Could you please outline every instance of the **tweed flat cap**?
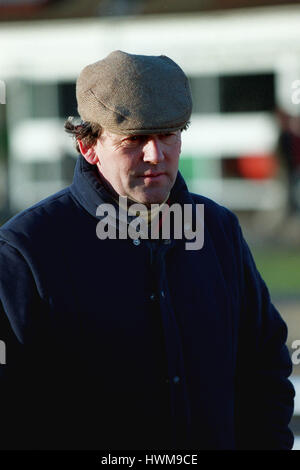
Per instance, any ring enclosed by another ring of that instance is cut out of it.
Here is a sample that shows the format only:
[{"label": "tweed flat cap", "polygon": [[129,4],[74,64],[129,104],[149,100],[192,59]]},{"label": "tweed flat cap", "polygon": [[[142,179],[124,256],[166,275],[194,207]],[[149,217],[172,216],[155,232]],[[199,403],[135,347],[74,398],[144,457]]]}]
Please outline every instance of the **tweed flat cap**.
[{"label": "tweed flat cap", "polygon": [[188,80],[181,68],[172,60],[165,55],[157,56],[135,55],[120,51],[114,51],[105,58],[87,66],[81,71],[76,84],[76,94],[78,105],[78,112],[83,120],[100,124],[103,128],[118,134],[147,134],[168,132],[180,129],[185,126],[191,116],[192,102]]}]

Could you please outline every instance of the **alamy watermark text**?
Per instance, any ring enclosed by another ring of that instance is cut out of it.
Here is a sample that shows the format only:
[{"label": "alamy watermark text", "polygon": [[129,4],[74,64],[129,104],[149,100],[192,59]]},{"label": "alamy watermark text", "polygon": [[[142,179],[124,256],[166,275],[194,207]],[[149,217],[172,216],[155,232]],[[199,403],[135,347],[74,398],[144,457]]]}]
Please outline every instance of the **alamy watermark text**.
[{"label": "alamy watermark text", "polygon": [[[143,204],[139,203],[135,203],[128,206],[128,202],[126,197],[120,196],[118,209],[113,204],[105,203],[99,205],[96,212],[96,216],[102,219],[97,224],[96,231],[97,237],[102,240],[107,239],[149,239],[168,239],[186,239],[185,250],[200,250],[204,244],[204,204],[185,204],[181,205],[177,203],[171,205],[165,204],[151,204],[150,208]],[[151,214],[151,222],[149,223],[148,218],[150,212]]]}]

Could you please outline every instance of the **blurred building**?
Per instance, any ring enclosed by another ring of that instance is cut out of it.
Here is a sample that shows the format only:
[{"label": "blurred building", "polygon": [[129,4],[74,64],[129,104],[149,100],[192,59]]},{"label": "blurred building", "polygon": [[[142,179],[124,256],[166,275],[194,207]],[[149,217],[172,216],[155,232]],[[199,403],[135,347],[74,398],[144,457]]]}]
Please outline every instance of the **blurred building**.
[{"label": "blurred building", "polygon": [[[132,53],[165,54],[177,61],[189,76],[194,102],[191,128],[183,136],[183,149],[180,167],[192,191],[201,193],[218,201],[236,211],[276,215],[284,213],[288,201],[287,180],[278,158],[277,149],[281,131],[278,110],[293,115],[299,115],[300,106],[292,101],[292,85],[300,76],[300,5],[291,5],[298,2],[238,0],[190,1],[160,1],[124,0],[108,1],[2,0],[0,7],[0,79],[6,84],[6,105],[0,105],[1,136],[0,155],[8,156],[7,178],[3,178],[5,166],[2,162],[2,187],[6,183],[10,212],[16,212],[69,184],[72,177],[76,154],[70,138],[63,131],[63,122],[68,115],[76,115],[75,80],[82,67],[105,56],[114,49],[122,49]],[[2,205],[6,200],[2,189]]]}]

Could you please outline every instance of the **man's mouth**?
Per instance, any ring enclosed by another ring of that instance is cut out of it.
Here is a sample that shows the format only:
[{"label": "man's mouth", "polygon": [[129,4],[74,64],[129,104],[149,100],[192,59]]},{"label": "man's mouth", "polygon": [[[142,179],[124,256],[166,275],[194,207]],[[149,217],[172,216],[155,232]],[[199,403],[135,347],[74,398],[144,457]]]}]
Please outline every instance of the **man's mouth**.
[{"label": "man's mouth", "polygon": [[160,173],[146,173],[140,176],[140,177],[145,178],[156,178],[160,176],[167,174],[163,172],[158,172]]}]

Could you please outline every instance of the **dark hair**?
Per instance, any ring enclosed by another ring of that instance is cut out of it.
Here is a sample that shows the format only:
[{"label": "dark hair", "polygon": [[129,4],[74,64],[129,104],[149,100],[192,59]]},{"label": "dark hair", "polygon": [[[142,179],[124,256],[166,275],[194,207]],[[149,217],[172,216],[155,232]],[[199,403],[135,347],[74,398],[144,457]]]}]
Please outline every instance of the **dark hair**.
[{"label": "dark hair", "polygon": [[77,139],[81,139],[86,146],[91,146],[95,144],[99,136],[101,135],[102,129],[101,125],[83,120],[79,117],[69,116],[65,122],[64,127],[65,131],[72,136],[75,140],[76,149],[80,154],[80,150]]},{"label": "dark hair", "polygon": [[[65,131],[72,136],[73,136],[75,140],[76,150],[80,153],[80,149],[78,144],[77,139],[83,140],[84,145],[91,146],[95,144],[102,131],[102,126],[99,124],[85,121],[78,117],[69,116],[65,122],[64,127]],[[187,130],[190,124],[189,120],[186,125],[180,131]]]},{"label": "dark hair", "polygon": [[185,125],[185,126],[180,129],[181,131],[181,132],[188,129],[190,125],[190,119]]}]

